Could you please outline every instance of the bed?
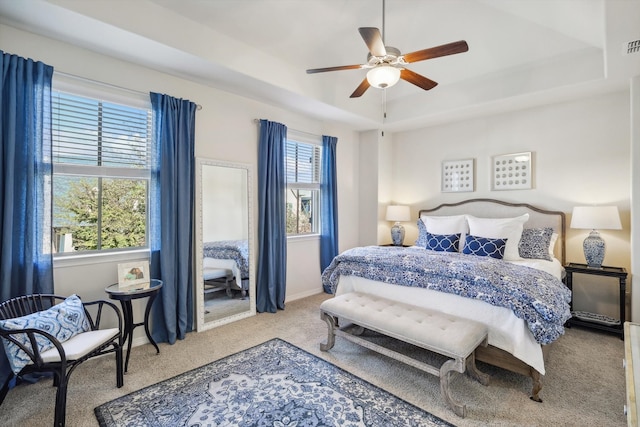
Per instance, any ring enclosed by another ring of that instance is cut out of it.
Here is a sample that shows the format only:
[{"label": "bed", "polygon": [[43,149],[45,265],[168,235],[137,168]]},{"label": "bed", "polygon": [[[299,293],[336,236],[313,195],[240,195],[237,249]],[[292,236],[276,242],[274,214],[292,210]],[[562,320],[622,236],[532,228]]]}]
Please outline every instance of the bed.
[{"label": "bed", "polygon": [[[477,349],[476,359],[532,378],[533,384],[531,398],[539,402],[548,349],[564,332],[564,324],[570,316],[570,293],[562,282],[565,259],[565,213],[543,209],[524,203],[515,204],[491,199],[471,199],[461,202],[441,205],[431,209],[420,210],[417,224],[420,232],[416,245],[408,248],[394,247],[353,248],[339,255],[323,273],[323,283],[338,295],[350,292],[362,292],[439,311],[486,324],[489,329],[489,347]],[[483,278],[475,269],[487,271],[488,278]],[[398,274],[390,273],[395,269],[400,270]]]},{"label": "bed", "polygon": [[216,288],[226,289],[228,294],[233,290],[237,290],[242,292],[242,298],[246,297],[248,289],[249,277],[248,240],[223,240],[219,241],[203,242],[203,271],[208,271],[225,272],[225,274],[212,274],[218,278],[211,280],[205,280],[205,293]]}]

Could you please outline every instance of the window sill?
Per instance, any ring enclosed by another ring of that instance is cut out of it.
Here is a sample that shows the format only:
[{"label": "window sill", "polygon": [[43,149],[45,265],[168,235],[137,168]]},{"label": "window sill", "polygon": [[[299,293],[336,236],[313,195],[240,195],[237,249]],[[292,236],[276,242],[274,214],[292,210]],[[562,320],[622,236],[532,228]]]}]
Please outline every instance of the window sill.
[{"label": "window sill", "polygon": [[306,235],[287,236],[287,243],[291,243],[309,241],[319,241],[320,239],[320,235],[318,234],[309,234],[307,235]]},{"label": "window sill", "polygon": [[138,250],[122,251],[107,253],[95,254],[75,255],[54,257],[53,262],[54,269],[57,268],[62,268],[102,263],[127,262],[140,259],[149,259],[150,249],[136,249]]}]

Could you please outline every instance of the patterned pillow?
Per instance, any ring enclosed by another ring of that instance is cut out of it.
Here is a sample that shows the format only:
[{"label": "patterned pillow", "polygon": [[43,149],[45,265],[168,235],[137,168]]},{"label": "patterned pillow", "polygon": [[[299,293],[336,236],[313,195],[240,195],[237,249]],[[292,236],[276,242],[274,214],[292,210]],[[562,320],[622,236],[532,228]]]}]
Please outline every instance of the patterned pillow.
[{"label": "patterned pillow", "polygon": [[[78,296],[72,295],[60,303],[46,310],[30,314],[22,317],[0,320],[0,328],[7,330],[36,329],[45,331],[52,335],[61,342],[65,341],[78,334],[89,330],[90,326],[85,314],[81,300]],[[3,338],[3,344],[13,372],[17,375],[22,368],[31,362],[31,358],[15,344]],[[43,352],[53,347],[52,343],[42,335],[36,335],[36,340],[39,350]],[[32,348],[27,334],[13,335],[19,341],[28,348]]]},{"label": "patterned pillow", "polygon": [[443,235],[439,235],[433,234],[427,232],[427,240],[426,249],[435,251],[452,252],[458,252],[458,248],[460,239],[460,234]]},{"label": "patterned pillow", "polygon": [[548,227],[546,228],[528,228],[523,230],[522,236],[519,245],[519,253],[522,258],[533,259],[541,259],[551,261],[550,248],[553,232],[552,228]]},{"label": "patterned pillow", "polygon": [[422,248],[425,248],[427,245],[427,239],[428,239],[426,226],[424,222],[419,218],[417,221],[418,230],[419,234],[417,239],[414,245]]},{"label": "patterned pillow", "polygon": [[487,256],[498,259],[502,259],[504,255],[507,239],[494,239],[468,235],[465,240],[465,244],[462,253],[479,256]]}]

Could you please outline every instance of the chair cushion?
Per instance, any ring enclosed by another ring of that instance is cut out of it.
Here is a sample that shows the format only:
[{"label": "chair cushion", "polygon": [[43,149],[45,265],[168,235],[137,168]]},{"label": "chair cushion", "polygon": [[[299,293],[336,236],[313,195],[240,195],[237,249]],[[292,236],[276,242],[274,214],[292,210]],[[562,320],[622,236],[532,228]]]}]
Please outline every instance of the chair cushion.
[{"label": "chair cushion", "polygon": [[[78,334],[90,330],[90,326],[85,314],[81,299],[76,295],[72,295],[60,303],[48,309],[17,318],[0,320],[0,328],[7,330],[37,329],[49,333],[59,341],[64,342]],[[23,367],[32,362],[25,352],[21,350],[19,346],[3,338],[3,344],[13,372],[18,374]],[[36,342],[40,352],[46,351],[54,347],[53,343],[41,335],[36,335]],[[31,348],[27,333],[12,336],[27,347]]]},{"label": "chair cushion", "polygon": [[[110,329],[103,329],[90,331],[78,334],[61,344],[64,349],[67,360],[76,360],[90,353],[100,346],[114,339],[119,333],[119,328],[112,328]],[[52,348],[40,354],[44,362],[51,362],[60,361],[60,355],[56,348]]]}]

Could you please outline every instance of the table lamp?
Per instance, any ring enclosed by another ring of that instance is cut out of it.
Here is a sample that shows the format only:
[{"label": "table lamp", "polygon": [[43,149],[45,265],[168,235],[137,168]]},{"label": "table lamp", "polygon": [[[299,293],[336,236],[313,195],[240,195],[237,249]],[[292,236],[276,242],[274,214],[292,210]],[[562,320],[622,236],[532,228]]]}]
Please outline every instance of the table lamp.
[{"label": "table lamp", "polygon": [[600,235],[597,229],[610,229],[617,230],[622,229],[618,209],[616,206],[583,206],[581,207],[574,207],[570,227],[578,229],[592,229],[590,233],[585,239],[583,243],[583,249],[588,268],[601,268],[605,253],[605,242]]},{"label": "table lamp", "polygon": [[397,205],[389,205],[387,208],[385,220],[390,221],[394,221],[395,223],[391,228],[391,233],[392,241],[394,246],[402,246],[404,241],[405,231],[404,227],[399,222],[405,222],[410,220],[410,210],[409,206]]}]

